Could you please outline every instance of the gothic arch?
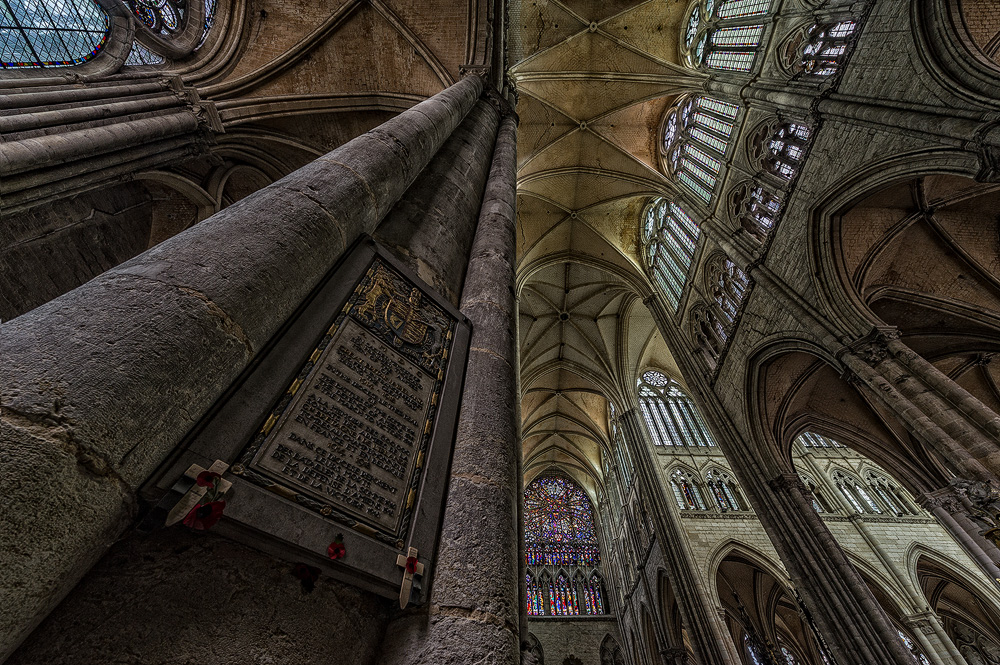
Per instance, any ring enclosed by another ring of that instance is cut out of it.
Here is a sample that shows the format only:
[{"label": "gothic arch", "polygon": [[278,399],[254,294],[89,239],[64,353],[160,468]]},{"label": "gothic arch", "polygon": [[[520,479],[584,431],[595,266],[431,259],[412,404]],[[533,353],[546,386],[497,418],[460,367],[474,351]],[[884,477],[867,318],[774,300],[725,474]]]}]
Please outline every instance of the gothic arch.
[{"label": "gothic arch", "polygon": [[967,28],[961,9],[961,0],[911,0],[910,13],[915,35],[916,51],[927,72],[940,84],[952,92],[980,103],[993,103],[1000,95],[1000,69],[995,54],[992,58],[983,48],[993,40],[977,40]]},{"label": "gothic arch", "polygon": [[765,448],[758,453],[762,464],[771,461],[775,474],[792,469],[791,446],[797,436],[808,429],[826,435],[854,448],[884,469],[898,469],[896,479],[913,494],[946,485],[948,477],[935,454],[931,454],[915,440],[896,418],[861,390],[844,380],[836,360],[823,350],[802,340],[775,343],[759,349],[751,358],[747,375],[748,414],[752,429],[759,432]]}]

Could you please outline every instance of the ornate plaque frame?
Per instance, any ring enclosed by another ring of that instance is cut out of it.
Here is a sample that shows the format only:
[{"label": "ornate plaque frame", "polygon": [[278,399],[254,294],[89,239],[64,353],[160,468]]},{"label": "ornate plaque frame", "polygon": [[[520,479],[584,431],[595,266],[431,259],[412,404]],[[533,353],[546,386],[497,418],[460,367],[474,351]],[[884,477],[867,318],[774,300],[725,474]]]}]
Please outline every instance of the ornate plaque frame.
[{"label": "ornate plaque frame", "polygon": [[[143,490],[149,498],[166,488],[188,465],[220,459],[231,461],[232,496],[216,531],[284,559],[320,567],[330,575],[388,597],[398,597],[403,572],[396,557],[416,547],[426,581],[431,574],[447,483],[471,329],[468,319],[366,235],[355,244],[191,435],[183,448]],[[327,557],[327,546],[342,533],[346,556],[333,562]],[[411,601],[423,601],[416,588]]]}]

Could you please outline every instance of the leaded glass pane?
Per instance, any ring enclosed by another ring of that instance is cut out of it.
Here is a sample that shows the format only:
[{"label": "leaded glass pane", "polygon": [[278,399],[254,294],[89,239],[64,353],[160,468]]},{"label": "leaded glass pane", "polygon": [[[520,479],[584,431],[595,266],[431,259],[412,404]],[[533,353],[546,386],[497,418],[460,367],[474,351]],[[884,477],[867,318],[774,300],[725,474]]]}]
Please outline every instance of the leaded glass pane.
[{"label": "leaded glass pane", "polygon": [[771,0],[729,0],[721,5],[718,11],[718,17],[722,19],[733,18],[741,18],[766,14],[769,9]]},{"label": "leaded glass pane", "polygon": [[105,44],[109,31],[109,20],[107,14],[92,0],[1,0],[0,5],[3,10],[0,14],[0,68],[55,67],[81,64],[94,57]]},{"label": "leaded glass pane", "polygon": [[582,489],[571,480],[560,476],[547,476],[534,480],[525,491],[524,500],[526,557],[528,565],[585,566],[597,566],[600,562],[600,558],[592,505]]},{"label": "leaded glass pane", "polygon": [[755,55],[755,52],[729,51],[711,51],[705,59],[705,64],[712,68],[730,71],[747,72],[751,69]]},{"label": "leaded glass pane", "polygon": [[763,25],[757,25],[755,26],[744,26],[728,28],[722,28],[715,31],[712,36],[712,41],[713,45],[723,47],[755,47],[759,44],[763,31]]}]

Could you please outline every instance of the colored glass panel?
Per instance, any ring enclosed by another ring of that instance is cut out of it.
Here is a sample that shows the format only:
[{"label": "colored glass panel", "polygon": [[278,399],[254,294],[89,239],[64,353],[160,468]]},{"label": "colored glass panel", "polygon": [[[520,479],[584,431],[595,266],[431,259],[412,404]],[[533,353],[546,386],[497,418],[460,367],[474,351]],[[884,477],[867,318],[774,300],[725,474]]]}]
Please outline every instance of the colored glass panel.
[{"label": "colored glass panel", "polygon": [[0,68],[62,67],[81,64],[93,58],[105,45],[109,32],[109,17],[93,0],[0,0]]},{"label": "colored glass panel", "polygon": [[592,505],[582,489],[569,479],[559,476],[547,476],[535,480],[526,489],[524,497],[526,557],[528,565],[595,566],[600,563],[600,558]]}]

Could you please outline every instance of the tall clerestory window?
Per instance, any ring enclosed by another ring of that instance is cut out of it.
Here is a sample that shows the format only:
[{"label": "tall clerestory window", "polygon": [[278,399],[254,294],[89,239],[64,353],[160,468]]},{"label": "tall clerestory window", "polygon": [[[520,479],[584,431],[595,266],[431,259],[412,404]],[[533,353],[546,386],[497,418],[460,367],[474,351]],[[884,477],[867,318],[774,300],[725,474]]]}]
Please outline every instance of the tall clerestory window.
[{"label": "tall clerestory window", "polygon": [[643,214],[643,241],[648,269],[655,284],[664,295],[671,306],[676,309],[680,302],[699,236],[699,228],[689,214],[676,203],[660,198],[649,204]]},{"label": "tall clerestory window", "polygon": [[677,383],[660,372],[653,370],[644,372],[638,385],[638,392],[640,408],[649,432],[655,445],[702,447],[716,446],[692,400],[681,389]]},{"label": "tall clerestory window", "polygon": [[528,614],[536,616],[606,615],[608,611],[602,575],[599,568],[601,561],[592,504],[582,489],[569,478],[559,475],[547,475],[536,479],[524,491],[525,544],[527,569],[526,578],[527,592],[526,599]]},{"label": "tall clerestory window", "polygon": [[664,115],[662,148],[666,170],[707,205],[711,202],[733,131],[735,120],[739,110],[739,106],[704,96],[685,96]]},{"label": "tall clerestory window", "polygon": [[107,42],[110,26],[108,14],[93,0],[0,0],[0,68],[4,69],[72,66],[82,64],[94,58]]},{"label": "tall clerestory window", "polygon": [[685,27],[682,48],[691,66],[703,67],[736,72],[749,72],[752,67],[764,33],[764,26],[761,19],[770,9],[771,0],[701,0],[694,4]]}]

